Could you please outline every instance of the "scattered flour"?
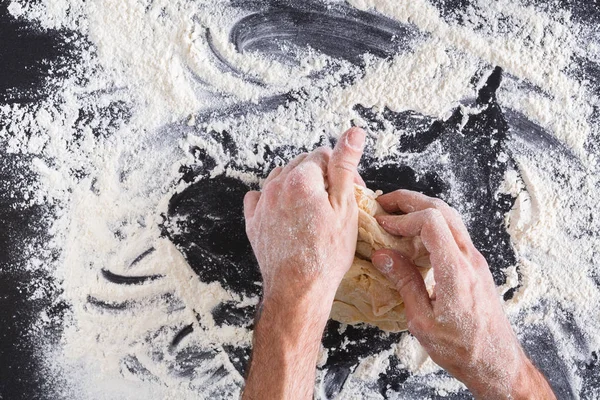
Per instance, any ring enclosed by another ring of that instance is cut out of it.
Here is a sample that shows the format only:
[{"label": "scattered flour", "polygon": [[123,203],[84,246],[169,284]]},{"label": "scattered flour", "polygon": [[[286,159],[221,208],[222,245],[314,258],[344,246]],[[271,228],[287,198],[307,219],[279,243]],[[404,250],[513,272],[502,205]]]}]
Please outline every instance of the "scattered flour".
[{"label": "scattered flour", "polygon": [[[28,191],[28,205],[54,204],[58,208],[48,248],[60,253],[58,260],[31,258],[29,269],[51,269],[64,292],[61,298],[69,304],[60,345],[43,349],[51,372],[65,382],[62,395],[67,398],[196,398],[198,394],[238,393],[243,380],[222,350],[223,345],[246,345],[252,341],[250,329],[215,325],[209,310],[226,299],[255,305],[257,300],[230,293],[217,284],[201,283],[177,249],[160,235],[160,226],[170,198],[186,186],[179,182],[179,166],[193,163],[190,147],[202,148],[218,162],[212,176],[224,173],[255,184],[259,178],[227,166],[232,156],[206,132],[227,130],[241,150],[234,162],[250,168],[265,168],[265,148],[285,145],[313,147],[322,136],[334,137],[361,117],[353,109],[356,104],[377,109],[412,110],[437,118],[477,95],[472,78],[498,64],[509,74],[498,94],[502,106],[520,112],[549,131],[576,156],[577,169],[565,154],[529,152],[524,143],[512,143],[518,170],[508,171],[502,192],[517,195],[515,207],[505,218],[520,263],[506,271],[509,278],[501,293],[521,285],[505,307],[516,328],[544,322],[556,327],[560,353],[566,361],[600,348],[597,322],[600,318],[600,292],[593,278],[598,272],[600,222],[596,214],[600,188],[595,154],[588,152],[586,145],[598,133],[590,115],[598,101],[589,83],[578,80],[569,72],[574,55],[600,56],[600,45],[583,41],[577,33],[589,31],[563,10],[550,14],[512,0],[472,2],[461,24],[448,22],[428,1],[348,0],[356,8],[375,11],[412,26],[426,35],[410,44],[411,49],[387,61],[366,56],[364,73],[348,63],[338,62],[338,69],[327,74],[331,59],[308,48],[300,57],[303,62],[290,66],[256,53],[238,53],[228,39],[229,28],[245,14],[226,1],[156,0],[44,0],[35,3],[13,0],[8,11],[15,17],[38,22],[43,29],[66,28],[77,31],[90,42],[80,42],[81,56],[76,74],[87,79],[65,78],[51,98],[35,105],[0,106],[0,118],[11,121],[0,133],[7,153],[30,155],[37,178],[18,190]],[[393,353],[407,370],[444,396],[464,389],[463,385],[440,372],[413,337],[406,336],[389,351],[363,359],[344,387],[343,398],[382,398],[370,385],[385,369]],[[182,377],[170,371],[174,355],[164,351],[174,331],[189,324],[195,329],[180,345],[206,349],[215,354],[200,366],[201,372],[225,368],[226,374],[209,388],[204,372]],[[203,119],[199,116],[242,103],[254,103],[302,88],[303,98],[268,111]],[[135,258],[151,246],[156,250],[136,266],[136,274],[164,276],[151,284],[123,288],[99,279],[102,269],[125,274]],[[568,311],[582,330],[586,349],[571,344],[552,320],[561,311]],[[396,154],[395,146],[401,133],[389,126],[374,139],[376,157],[398,156],[410,161],[410,155]],[[135,315],[105,312],[90,305],[89,297],[102,302],[138,302]],[[210,46],[237,69],[237,73],[220,69]],[[130,373],[132,362],[155,367],[142,377]],[[576,391],[582,386],[573,365],[571,383]],[[547,313],[538,309],[541,298],[553,305]],[[80,121],[80,110],[90,110],[90,121]],[[342,84],[343,76],[355,76],[353,84]],[[323,350],[320,364],[324,364],[328,353]]]}]

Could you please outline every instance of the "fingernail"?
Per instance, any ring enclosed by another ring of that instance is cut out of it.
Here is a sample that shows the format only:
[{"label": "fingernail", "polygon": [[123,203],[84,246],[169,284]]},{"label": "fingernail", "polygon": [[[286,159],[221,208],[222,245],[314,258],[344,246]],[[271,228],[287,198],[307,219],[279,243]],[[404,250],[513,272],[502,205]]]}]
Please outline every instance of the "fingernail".
[{"label": "fingernail", "polygon": [[362,151],[364,147],[365,136],[362,130],[357,128],[352,128],[348,133],[346,140],[347,145],[353,149],[358,151]]},{"label": "fingernail", "polygon": [[377,269],[384,274],[391,272],[394,262],[393,264],[393,259],[389,256],[385,254],[378,254],[372,258],[372,262],[376,269]]}]

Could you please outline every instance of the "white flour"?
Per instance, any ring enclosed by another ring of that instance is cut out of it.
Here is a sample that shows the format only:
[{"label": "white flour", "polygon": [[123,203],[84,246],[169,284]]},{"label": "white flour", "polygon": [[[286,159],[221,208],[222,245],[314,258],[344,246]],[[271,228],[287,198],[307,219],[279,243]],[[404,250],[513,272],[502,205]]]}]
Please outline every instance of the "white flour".
[{"label": "white flour", "polygon": [[[159,227],[171,197],[186,187],[180,180],[179,166],[194,163],[188,149],[196,145],[218,161],[212,175],[224,173],[252,183],[259,178],[226,166],[232,158],[218,141],[207,138],[206,132],[227,130],[240,150],[234,161],[246,167],[264,169],[264,148],[285,145],[313,147],[323,135],[334,138],[353,122],[365,124],[353,108],[357,104],[378,109],[413,110],[432,117],[443,117],[462,101],[478,95],[471,78],[498,65],[509,74],[498,93],[500,105],[520,112],[549,131],[576,155],[576,161],[558,153],[537,154],[517,139],[510,144],[520,172],[508,171],[503,191],[518,196],[515,207],[505,218],[520,264],[507,270],[508,281],[499,293],[522,284],[505,308],[516,328],[544,323],[556,327],[560,355],[571,369],[570,383],[577,392],[582,384],[572,360],[583,361],[589,349],[599,351],[600,292],[592,277],[599,273],[600,221],[596,214],[600,189],[597,156],[589,151],[589,143],[600,134],[591,114],[598,101],[587,82],[578,80],[571,72],[573,55],[600,56],[600,45],[587,42],[592,28],[577,23],[564,10],[548,13],[510,0],[473,2],[462,25],[445,21],[428,1],[349,0],[358,9],[375,11],[412,26],[426,35],[410,43],[410,50],[387,61],[367,56],[364,74],[347,62],[339,62],[336,72],[324,73],[332,59],[310,49],[301,51],[299,65],[288,65],[255,53],[238,53],[228,39],[230,27],[244,15],[225,1],[159,0],[44,0],[37,4],[13,0],[8,10],[16,17],[39,22],[44,29],[62,27],[77,30],[91,42],[91,48],[83,47],[77,74],[88,79],[82,83],[74,77],[60,81],[60,90],[37,106],[0,106],[0,118],[12,121],[0,134],[8,152],[29,154],[38,177],[14,190],[29,191],[30,204],[54,204],[59,206],[48,249],[60,251],[56,263],[42,257],[30,261],[29,269],[50,268],[64,290],[63,299],[70,304],[61,344],[39,350],[48,356],[47,371],[64,384],[59,395],[64,398],[194,398],[238,391],[243,381],[223,351],[200,365],[198,373],[225,367],[226,375],[210,388],[203,373],[181,379],[167,369],[172,357],[167,351],[157,364],[156,349],[168,348],[173,334],[186,324],[196,328],[181,344],[217,350],[227,344],[247,345],[252,341],[250,329],[215,325],[210,310],[224,299],[256,304],[257,298],[241,298],[218,285],[201,283],[177,249],[160,235]],[[385,370],[390,355],[395,354],[417,381],[427,382],[441,397],[461,390],[464,386],[451,378],[433,374],[439,371],[413,338],[407,336],[390,350],[362,360],[342,391],[342,398],[382,398],[370,385]],[[303,98],[271,111],[196,121],[198,113],[248,103],[303,88]],[[399,135],[411,135],[388,125],[383,132],[371,135],[377,158],[394,154],[419,167],[444,155],[435,145],[419,161],[395,151]],[[135,274],[165,276],[151,284],[122,287],[99,279],[102,268],[125,274],[136,257],[151,246],[157,250],[136,266]],[[571,342],[556,322],[566,310],[583,332],[587,349]],[[112,313],[89,306],[88,297],[111,302],[139,302],[134,313]],[[154,365],[146,380],[128,372],[125,360],[133,354],[143,365]],[[240,73],[222,72],[208,49],[207,30],[216,49]],[[79,109],[92,110],[90,123],[77,123]],[[120,103],[132,114],[103,112]],[[184,120],[187,134],[181,128],[163,127]],[[353,84],[340,84],[347,74],[356,78]],[[40,314],[40,327],[48,316]]]}]

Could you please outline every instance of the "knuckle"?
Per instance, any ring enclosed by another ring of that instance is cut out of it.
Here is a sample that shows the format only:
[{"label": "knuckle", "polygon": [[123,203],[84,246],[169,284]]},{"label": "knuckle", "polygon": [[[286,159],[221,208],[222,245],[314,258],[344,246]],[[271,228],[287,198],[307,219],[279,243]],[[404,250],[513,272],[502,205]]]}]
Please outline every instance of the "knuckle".
[{"label": "knuckle", "polygon": [[269,197],[273,194],[276,194],[280,192],[280,183],[276,181],[271,181],[266,183],[262,189],[262,195],[265,196]]},{"label": "knuckle", "polygon": [[291,183],[294,182],[299,182],[303,181],[307,179],[307,174],[305,168],[302,168],[302,166],[298,166],[290,171],[287,176],[287,182]]},{"label": "knuckle", "polygon": [[432,202],[432,207],[436,209],[443,210],[449,209],[450,207],[447,203],[442,200],[438,198],[433,198],[431,202]]},{"label": "knuckle", "polygon": [[441,211],[442,215],[446,215],[449,218],[456,219],[456,218],[460,219],[462,218],[459,212],[444,201],[437,198],[433,200],[433,208],[434,208]]},{"label": "knuckle", "polygon": [[435,208],[429,208],[424,211],[426,221],[432,224],[436,225],[440,223],[444,220],[442,212],[439,209]]},{"label": "knuckle", "polygon": [[286,179],[286,185],[290,192],[295,193],[305,193],[312,192],[312,186],[308,175],[305,170],[298,168],[294,168],[288,175]]}]

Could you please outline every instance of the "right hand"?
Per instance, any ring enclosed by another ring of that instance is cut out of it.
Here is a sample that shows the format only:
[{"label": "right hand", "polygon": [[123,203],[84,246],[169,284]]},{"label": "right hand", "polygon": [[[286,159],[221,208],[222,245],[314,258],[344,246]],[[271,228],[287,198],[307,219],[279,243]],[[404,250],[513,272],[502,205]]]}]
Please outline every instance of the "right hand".
[{"label": "right hand", "polygon": [[343,134],[334,149],[320,148],[309,154],[302,154],[283,168],[278,168],[271,172],[264,185],[262,192],[249,192],[244,199],[244,208],[247,234],[257,259],[263,279],[263,300],[274,300],[287,308],[289,300],[295,303],[299,298],[310,299],[319,308],[326,322],[337,287],[352,264],[355,251],[358,226],[358,208],[354,195],[354,184],[358,175],[357,168],[361,158],[365,141],[365,132],[359,128],[352,128]]},{"label": "right hand", "polygon": [[372,257],[373,265],[388,278],[396,287],[404,301],[409,330],[419,341],[434,361],[466,385],[476,397],[488,399],[525,398],[555,399],[547,382],[527,358],[505,314],[486,260],[474,246],[459,213],[442,201],[412,191],[401,190],[379,197],[378,201],[388,214],[402,212],[407,214],[376,217],[379,223],[390,234],[407,237],[420,236],[429,253],[436,283],[431,298],[427,291],[422,277],[415,265],[398,253],[391,250],[379,250]]}]

